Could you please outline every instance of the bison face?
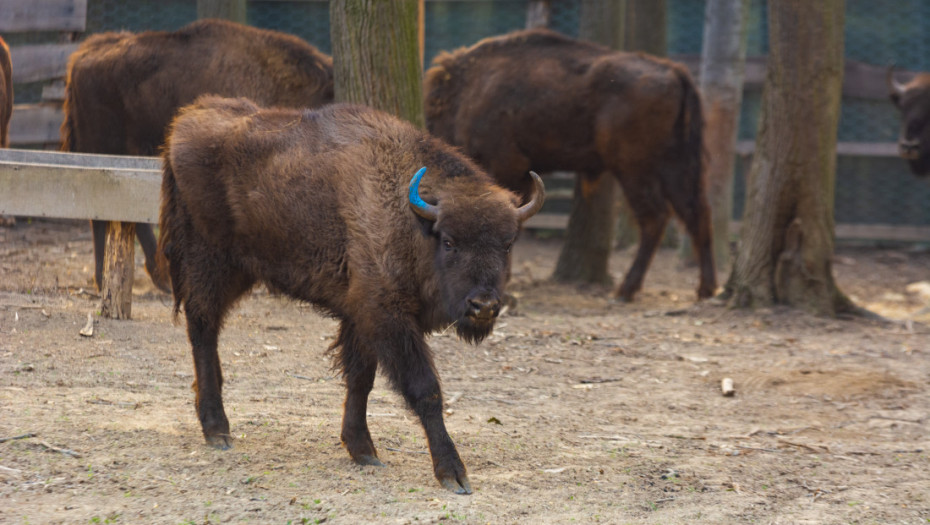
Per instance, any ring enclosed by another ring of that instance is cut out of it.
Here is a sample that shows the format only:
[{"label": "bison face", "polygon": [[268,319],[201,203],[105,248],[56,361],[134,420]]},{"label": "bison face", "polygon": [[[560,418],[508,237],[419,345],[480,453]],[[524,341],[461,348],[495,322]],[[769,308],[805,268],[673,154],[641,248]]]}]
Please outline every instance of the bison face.
[{"label": "bison face", "polygon": [[918,176],[925,176],[930,174],[930,75],[923,74],[918,76],[908,84],[902,85],[894,81],[889,73],[890,98],[901,112],[902,122],[899,138],[898,147],[900,156],[908,161],[911,171]]},{"label": "bison face", "polygon": [[478,343],[490,334],[501,308],[502,290],[510,272],[510,252],[520,230],[521,223],[538,211],[544,199],[544,190],[538,176],[533,173],[536,189],[529,203],[519,208],[515,194],[477,178],[463,177],[446,179],[441,190],[437,191],[437,205],[428,204],[419,197],[419,182],[425,170],[421,168],[410,184],[410,206],[420,217],[433,222],[431,231],[434,241],[434,267],[438,278],[440,299],[443,310],[461,338],[472,343]]}]

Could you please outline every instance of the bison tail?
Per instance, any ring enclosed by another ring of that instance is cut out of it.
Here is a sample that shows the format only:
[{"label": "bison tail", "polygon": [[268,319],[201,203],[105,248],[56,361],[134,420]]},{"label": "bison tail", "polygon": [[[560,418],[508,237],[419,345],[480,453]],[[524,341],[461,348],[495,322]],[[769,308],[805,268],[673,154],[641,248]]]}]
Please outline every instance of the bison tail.
[{"label": "bison tail", "polygon": [[73,91],[74,87],[70,77],[70,70],[66,84],[63,104],[64,118],[60,128],[60,151],[67,152],[76,152],[75,135],[74,109],[73,107],[75,99]]},{"label": "bison tail", "polygon": [[676,71],[682,87],[682,99],[678,118],[676,124],[676,133],[678,137],[678,151],[686,165],[686,171],[694,177],[699,189],[703,190],[704,183],[703,178],[705,151],[703,135],[704,127],[704,121],[701,98],[689,73],[684,69]]},{"label": "bison tail", "polygon": [[163,175],[161,193],[162,199],[159,217],[159,232],[156,259],[159,275],[170,275],[173,294],[175,300],[174,314],[175,320],[180,312],[182,300],[181,290],[185,288],[182,271],[180,273],[182,250],[171,250],[180,241],[183,234],[184,209],[178,194],[178,189],[166,146],[163,158]]}]

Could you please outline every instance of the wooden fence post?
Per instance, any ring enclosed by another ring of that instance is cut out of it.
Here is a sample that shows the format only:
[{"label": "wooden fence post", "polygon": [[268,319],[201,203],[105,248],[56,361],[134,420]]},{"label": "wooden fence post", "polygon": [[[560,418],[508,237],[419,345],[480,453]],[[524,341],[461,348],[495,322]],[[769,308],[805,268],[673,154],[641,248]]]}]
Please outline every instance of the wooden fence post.
[{"label": "wooden fence post", "polygon": [[105,250],[101,315],[108,318],[119,319],[130,319],[134,263],[135,224],[130,222],[119,222],[113,221],[108,223]]}]

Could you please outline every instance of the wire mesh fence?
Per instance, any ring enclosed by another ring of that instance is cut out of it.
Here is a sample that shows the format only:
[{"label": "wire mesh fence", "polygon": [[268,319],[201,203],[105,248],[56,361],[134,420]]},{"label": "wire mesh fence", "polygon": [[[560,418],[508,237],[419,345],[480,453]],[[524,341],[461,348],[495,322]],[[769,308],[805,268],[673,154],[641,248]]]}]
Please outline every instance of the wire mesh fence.
[{"label": "wire mesh fence", "polygon": [[[930,185],[911,176],[904,162],[891,156],[843,156],[838,161],[835,211],[837,222],[873,224],[930,225]],[[884,67],[893,63],[901,70],[930,71],[930,3],[925,0],[846,0],[845,52],[848,60]],[[425,0],[425,57],[428,63],[439,52],[473,44],[482,38],[524,28],[527,8],[527,0]],[[87,34],[108,31],[174,30],[196,19],[196,0],[88,0]],[[325,0],[251,0],[248,4],[247,18],[251,25],[295,34],[330,54],[329,3]],[[838,138],[840,142],[892,143],[896,139],[899,120],[896,111],[886,98],[844,96]],[[705,0],[667,0],[667,50],[672,57],[700,55],[702,46]],[[768,52],[767,0],[751,0],[748,21],[748,57],[761,57]],[[551,0],[551,28],[572,36],[578,35],[581,0]],[[761,95],[760,86],[746,88],[739,126],[739,140],[751,141],[756,134]],[[743,176],[749,163],[738,161],[735,214],[738,218],[742,212]],[[17,87],[17,102],[28,102],[39,96],[40,87],[24,85]]]}]

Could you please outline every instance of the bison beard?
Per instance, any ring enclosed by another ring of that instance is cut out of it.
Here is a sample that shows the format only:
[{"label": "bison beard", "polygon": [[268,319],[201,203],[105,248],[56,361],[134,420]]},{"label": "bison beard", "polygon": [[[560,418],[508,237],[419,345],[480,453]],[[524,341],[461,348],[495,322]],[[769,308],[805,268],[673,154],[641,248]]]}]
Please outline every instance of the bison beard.
[{"label": "bison beard", "polygon": [[[496,185],[490,177],[451,148],[410,125],[381,112],[357,106],[335,105],[319,110],[261,109],[246,99],[202,98],[178,114],[165,147],[159,246],[166,258],[178,313],[183,305],[195,366],[195,404],[206,441],[222,449],[230,446],[231,437],[221,395],[222,378],[216,342],[224,317],[234,302],[256,284],[316,305],[340,320],[339,333],[331,350],[347,385],[341,439],[354,462],[381,466],[366,422],[367,399],[379,366],[424,426],[437,478],[443,486],[460,494],[472,492],[465,468],[443,423],[441,386],[424,334],[454,324],[460,337],[476,344],[491,332],[500,307],[501,288],[509,271],[510,248],[523,222],[540,209],[544,196],[541,180],[533,173],[534,190],[528,203],[519,208],[516,195]],[[424,170],[420,170],[408,184],[408,177],[423,165],[430,169],[423,198],[419,186]]]},{"label": "bison beard", "polygon": [[640,242],[634,262],[615,295],[629,302],[640,288],[672,211],[683,221],[693,241],[700,266],[699,298],[711,297],[717,287],[712,248],[711,211],[705,195],[703,175],[703,121],[700,98],[685,66],[639,53],[619,53],[598,45],[568,38],[550,31],[538,29],[485,39],[473,46],[438,55],[425,75],[425,110],[429,131],[459,147],[492,174],[501,185],[525,195],[531,189],[525,171],[575,171],[581,176],[595,177],[606,171],[615,175],[639,224]]}]

